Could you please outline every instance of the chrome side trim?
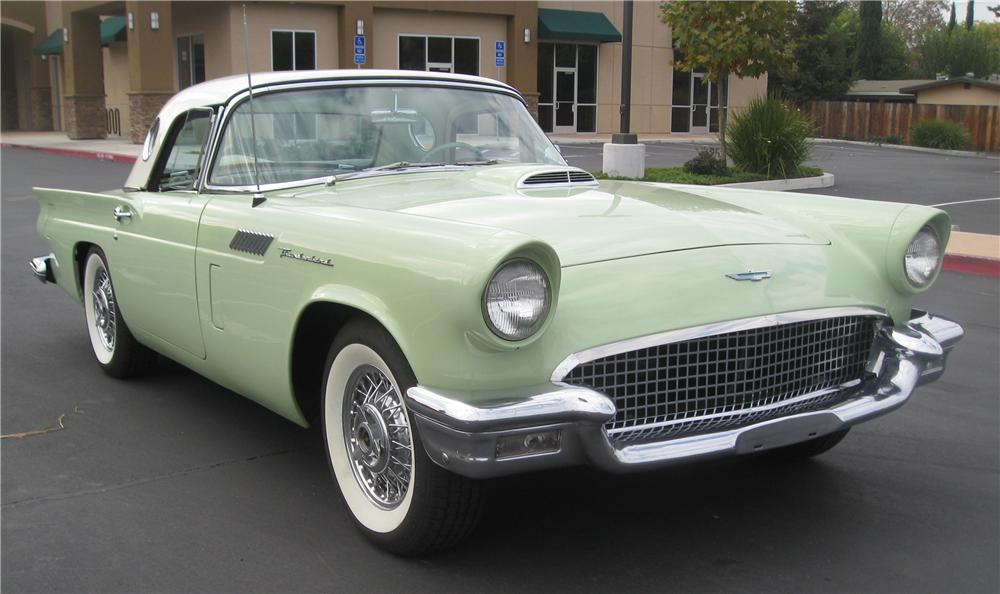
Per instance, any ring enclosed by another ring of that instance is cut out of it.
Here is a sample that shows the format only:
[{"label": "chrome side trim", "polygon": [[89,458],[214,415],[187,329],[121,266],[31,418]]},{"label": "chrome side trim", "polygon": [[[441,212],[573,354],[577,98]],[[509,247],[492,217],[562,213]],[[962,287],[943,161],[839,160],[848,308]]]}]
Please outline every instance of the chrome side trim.
[{"label": "chrome side trim", "polygon": [[29,266],[34,276],[43,283],[51,282],[55,282],[53,267],[58,265],[57,264],[54,254],[50,253],[49,255],[34,258],[29,261]]},{"label": "chrome side trim", "polygon": [[887,317],[887,313],[883,310],[871,307],[850,306],[796,311],[727,321],[663,332],[624,340],[583,350],[569,355],[555,368],[551,376],[551,382],[560,383],[572,369],[578,365],[620,353],[703,337],[726,333],[805,321],[847,316],[876,316]]}]

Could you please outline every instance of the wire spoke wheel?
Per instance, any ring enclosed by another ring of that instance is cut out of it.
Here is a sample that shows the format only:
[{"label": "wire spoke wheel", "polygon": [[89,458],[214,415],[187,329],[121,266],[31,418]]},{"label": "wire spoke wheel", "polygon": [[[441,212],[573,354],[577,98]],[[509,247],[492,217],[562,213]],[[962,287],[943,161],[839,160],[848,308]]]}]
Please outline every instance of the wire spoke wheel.
[{"label": "wire spoke wheel", "polygon": [[110,352],[114,352],[116,332],[116,314],[115,299],[110,279],[106,269],[102,265],[97,271],[94,280],[94,289],[92,293],[94,313],[94,323],[103,346]]},{"label": "wire spoke wheel", "polygon": [[378,369],[370,365],[363,365],[353,372],[347,384],[344,401],[343,422],[344,438],[355,478],[370,500],[382,509],[393,509],[402,502],[410,486],[413,464],[413,442],[410,428],[400,396],[390,380]]}]

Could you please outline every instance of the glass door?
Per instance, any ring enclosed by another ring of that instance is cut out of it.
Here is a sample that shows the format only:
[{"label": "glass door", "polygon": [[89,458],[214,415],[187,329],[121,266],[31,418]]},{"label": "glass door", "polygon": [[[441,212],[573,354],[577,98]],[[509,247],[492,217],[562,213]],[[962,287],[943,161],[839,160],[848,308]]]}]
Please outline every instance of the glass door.
[{"label": "glass door", "polygon": [[556,68],[555,73],[556,80],[555,85],[555,123],[553,133],[576,133],[576,109],[575,105],[576,99],[576,69]]},{"label": "glass door", "polygon": [[708,118],[709,110],[709,99],[711,95],[710,87],[711,83],[706,79],[704,73],[692,73],[691,94],[691,120],[690,131],[693,133],[707,133],[709,126]]}]

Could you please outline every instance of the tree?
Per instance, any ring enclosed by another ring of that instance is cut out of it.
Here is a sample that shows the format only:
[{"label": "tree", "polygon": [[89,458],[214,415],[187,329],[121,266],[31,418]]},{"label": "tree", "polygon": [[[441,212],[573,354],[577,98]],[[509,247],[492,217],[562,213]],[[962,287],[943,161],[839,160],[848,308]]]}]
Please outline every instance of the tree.
[{"label": "tree", "polygon": [[850,56],[848,35],[834,24],[842,11],[849,8],[843,3],[834,1],[812,1],[799,4],[794,20],[794,26],[790,34],[793,47],[791,64],[779,71],[769,73],[769,87],[781,90],[781,95],[799,104],[814,100],[832,100],[842,98],[849,88],[853,78],[853,63]]},{"label": "tree", "polygon": [[919,49],[918,70],[922,76],[932,78],[939,74],[946,74],[950,76],[962,76],[971,71],[977,77],[984,78],[993,73],[1000,72],[1000,24],[977,23],[971,31],[961,28],[950,32],[946,30],[931,30],[926,33]]},{"label": "tree", "polygon": [[726,158],[725,134],[727,115],[723,105],[729,76],[757,77],[771,70],[777,70],[787,63],[791,52],[786,36],[795,5],[786,1],[774,2],[763,0],[749,2],[711,2],[705,1],[665,2],[660,5],[661,20],[671,26],[674,45],[683,57],[674,61],[674,67],[681,70],[704,70],[707,78],[719,86],[717,115],[722,158]]},{"label": "tree", "polygon": [[889,24],[897,28],[901,34],[907,47],[911,50],[919,45],[923,33],[928,29],[939,28],[945,24],[943,13],[948,7],[948,3],[944,0],[926,0],[922,1],[906,0],[887,0],[883,5],[883,25]]},{"label": "tree", "polygon": [[[882,23],[880,35],[880,51],[882,56],[874,71],[867,76],[861,74],[860,57],[861,24],[859,11],[849,5],[842,10],[833,23],[831,31],[836,31],[843,35],[846,41],[849,60],[856,68],[854,76],[874,80],[881,80],[905,78],[911,75],[913,53],[907,48],[902,31],[889,23]],[[870,2],[862,2],[862,6]]]},{"label": "tree", "polygon": [[861,77],[867,79],[877,79],[880,65],[882,61],[881,43],[882,27],[882,9],[881,2],[877,0],[861,1],[859,13],[860,17],[860,31],[858,43],[858,69]]},{"label": "tree", "polygon": [[965,27],[967,31],[971,31],[973,29],[974,21],[974,0],[968,0],[966,10]]},{"label": "tree", "polygon": [[954,30],[957,24],[955,3],[953,0],[951,7],[950,16],[948,24],[948,31],[950,32]]}]

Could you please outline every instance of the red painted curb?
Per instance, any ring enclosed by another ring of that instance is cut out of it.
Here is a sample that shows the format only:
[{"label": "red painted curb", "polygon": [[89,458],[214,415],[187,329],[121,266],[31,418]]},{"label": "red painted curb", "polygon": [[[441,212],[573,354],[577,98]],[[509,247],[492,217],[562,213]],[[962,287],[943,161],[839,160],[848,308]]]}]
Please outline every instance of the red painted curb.
[{"label": "red painted curb", "polygon": [[962,255],[950,255],[946,254],[943,264],[942,269],[948,271],[958,272],[985,276],[1000,277],[1000,260],[996,259]]},{"label": "red painted curb", "polygon": [[87,158],[130,164],[134,163],[138,158],[128,155],[96,151],[90,151],[49,147],[8,143],[0,143],[0,147],[28,150],[58,155]]}]

